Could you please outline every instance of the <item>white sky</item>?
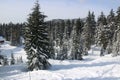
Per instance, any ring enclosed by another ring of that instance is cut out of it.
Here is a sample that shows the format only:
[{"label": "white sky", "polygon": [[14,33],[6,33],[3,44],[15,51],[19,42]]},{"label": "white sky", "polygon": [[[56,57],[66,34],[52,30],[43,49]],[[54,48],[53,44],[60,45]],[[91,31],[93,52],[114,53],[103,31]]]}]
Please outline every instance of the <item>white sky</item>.
[{"label": "white sky", "polygon": [[[41,7],[41,11],[45,13],[44,14],[48,16],[47,19],[47,20],[59,18],[63,19],[70,18],[68,19],[75,18],[79,18],[77,17],[84,18],[87,16],[89,10],[94,12],[96,16],[100,15],[100,12],[103,11],[107,16],[109,12],[112,8],[113,10],[114,8],[115,12],[120,5],[120,0],[39,0],[40,5]],[[12,22],[14,23],[27,21],[25,20],[28,18],[28,14],[32,11],[31,10],[33,7],[36,0],[1,0],[0,3],[0,23],[5,23]]]}]

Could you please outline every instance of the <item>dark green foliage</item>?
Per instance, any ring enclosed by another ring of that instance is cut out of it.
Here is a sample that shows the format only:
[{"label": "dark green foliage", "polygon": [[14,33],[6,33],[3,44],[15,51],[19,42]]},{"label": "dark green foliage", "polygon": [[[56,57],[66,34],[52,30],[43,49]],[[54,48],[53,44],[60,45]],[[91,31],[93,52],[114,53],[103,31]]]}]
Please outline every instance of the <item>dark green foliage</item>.
[{"label": "dark green foliage", "polygon": [[114,57],[115,56],[120,55],[120,6],[117,11],[116,19],[115,23],[116,21],[116,27],[117,25],[115,32],[114,33],[113,40],[113,44],[112,48],[113,46],[112,52]]},{"label": "dark green foliage", "polygon": [[[109,39],[109,33],[110,31],[106,29],[105,29],[101,31],[100,39],[100,43],[102,46],[105,51],[107,46],[108,45]],[[107,28],[107,27],[106,26],[106,28]]]},{"label": "dark green foliage", "polygon": [[48,34],[47,30],[48,30],[45,21],[44,23],[44,19],[46,16],[42,14],[39,10],[40,9],[39,6],[38,1],[35,5],[34,9],[33,7],[33,11],[29,16],[27,24],[26,22],[25,33],[25,49],[27,53],[28,65],[28,69],[33,70],[47,69],[50,65],[46,58],[49,58],[50,56],[49,51]]},{"label": "dark green foliage", "polygon": [[[71,37],[73,42],[71,43],[72,45],[74,47],[72,48],[72,56],[71,57],[72,57],[72,59],[75,59],[75,60],[82,60],[83,58],[82,58],[82,54],[83,54],[83,44],[82,44],[81,31],[82,31],[82,27],[83,27],[82,24],[79,18],[79,19],[76,21],[76,24],[75,24],[76,26],[73,27],[73,31],[72,31],[72,34]],[[79,20],[79,21],[78,21]],[[80,21],[80,22],[79,21]],[[78,24],[79,23],[79,24]]]},{"label": "dark green foliage", "polygon": [[112,53],[112,48],[113,44],[112,41],[113,43],[113,38],[116,28],[115,15],[114,11],[113,10],[112,8],[108,16],[107,17],[107,25],[109,30],[107,30],[108,39],[107,42],[108,43],[106,49],[106,50],[108,54]]},{"label": "dark green foliage", "polygon": [[115,22],[115,14],[113,10],[112,8],[108,16],[107,17],[107,23]]},{"label": "dark green foliage", "polygon": [[81,35],[80,34],[82,33],[84,24],[82,20],[79,19],[81,18],[77,19],[76,24],[75,24],[77,29],[75,30],[77,30],[77,34]]},{"label": "dark green foliage", "polygon": [[96,25],[94,17],[95,17],[93,12],[92,15],[89,11],[88,16],[86,19],[86,21],[83,28],[82,36],[84,43],[83,41],[84,45],[83,43],[84,47],[84,53],[87,54],[89,53],[87,52],[90,48],[91,46],[95,41],[94,37],[95,33],[95,27]]},{"label": "dark green foliage", "polygon": [[102,11],[101,14],[98,18],[97,25],[103,24],[101,25],[107,25],[107,22],[106,17]]},{"label": "dark green foliage", "polygon": [[105,16],[103,12],[101,12],[101,14],[99,18],[98,18],[96,30],[96,44],[102,46],[103,45],[104,47],[105,48],[107,47],[105,46],[104,45],[108,45],[104,43],[108,42],[107,41],[106,36],[108,34],[104,34],[106,33],[107,26],[105,25],[107,25],[107,21]]},{"label": "dark green foliage", "polygon": [[22,24],[18,23],[14,24],[11,22],[7,24],[4,24],[6,23],[0,24],[0,36],[3,36],[6,40],[11,42],[11,45],[18,46],[22,45],[20,41],[20,37],[23,36],[23,31],[22,30],[24,26],[24,24]]},{"label": "dark green foliage", "polygon": [[71,21],[68,19],[65,24],[65,27],[67,31],[66,32],[67,37],[68,36],[69,39],[71,34],[72,29],[71,25]]},{"label": "dark green foliage", "polygon": [[3,62],[3,66],[8,65],[8,61],[7,57],[4,57],[2,64]]},{"label": "dark green foliage", "polygon": [[13,65],[15,64],[15,59],[13,53],[11,55],[11,59],[10,64]]},{"label": "dark green foliage", "polygon": [[120,26],[120,7],[118,7],[117,11],[116,14],[117,12],[116,20],[116,24]]}]

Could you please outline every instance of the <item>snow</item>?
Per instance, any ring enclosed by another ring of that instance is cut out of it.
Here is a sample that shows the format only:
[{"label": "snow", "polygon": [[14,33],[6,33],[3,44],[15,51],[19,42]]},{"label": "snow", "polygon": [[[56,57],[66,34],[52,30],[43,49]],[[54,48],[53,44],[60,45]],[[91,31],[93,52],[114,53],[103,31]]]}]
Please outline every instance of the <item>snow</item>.
[{"label": "snow", "polygon": [[1,35],[0,37],[0,41],[4,41],[5,40]]},{"label": "snow", "polygon": [[[27,71],[27,68],[25,63],[23,64],[18,64],[10,66],[0,66],[0,80],[120,80],[120,56],[114,57],[113,58],[110,54],[102,57],[99,56],[100,52],[100,47],[92,46],[92,48],[89,52],[89,54],[90,55],[82,57],[85,59],[83,61],[75,60],[64,60],[62,61],[58,60],[54,60],[50,59],[49,61],[52,65],[52,67],[48,70],[31,71]],[[4,49],[8,50],[12,50],[17,57],[22,56],[24,57],[25,58],[24,56],[26,56],[23,47],[15,47],[6,45],[7,48]],[[6,54],[8,55],[7,52]],[[23,59],[25,60],[27,59]]]},{"label": "snow", "polygon": [[22,57],[23,60],[26,61],[26,56],[27,58],[26,53],[23,48],[23,46],[19,47],[13,46],[11,46],[9,42],[5,42],[4,44],[0,45],[0,52],[1,50],[0,54],[1,54],[9,58],[10,60],[11,56],[12,52],[13,53],[15,58],[16,59]]}]

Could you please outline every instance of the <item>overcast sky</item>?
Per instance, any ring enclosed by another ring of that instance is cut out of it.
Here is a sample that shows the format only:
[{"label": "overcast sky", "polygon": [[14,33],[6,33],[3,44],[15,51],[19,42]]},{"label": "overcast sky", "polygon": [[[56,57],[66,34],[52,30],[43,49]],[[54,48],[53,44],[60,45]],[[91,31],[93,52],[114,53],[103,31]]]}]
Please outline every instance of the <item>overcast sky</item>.
[{"label": "overcast sky", "polygon": [[[87,15],[89,10],[94,12],[96,16],[100,15],[101,10],[102,11],[106,14],[104,15],[108,15],[109,11],[112,9],[114,9],[115,13],[117,9],[120,5],[120,0],[39,0],[40,5],[41,9],[40,10],[45,13],[44,14],[48,16],[46,19],[48,20],[53,19],[59,18],[60,19],[68,19],[81,17],[79,18],[85,18]],[[13,23],[22,22],[26,21],[27,17],[28,19],[28,15],[31,11],[31,10],[33,7],[36,0],[0,0],[0,23],[4,23],[13,22]]]}]

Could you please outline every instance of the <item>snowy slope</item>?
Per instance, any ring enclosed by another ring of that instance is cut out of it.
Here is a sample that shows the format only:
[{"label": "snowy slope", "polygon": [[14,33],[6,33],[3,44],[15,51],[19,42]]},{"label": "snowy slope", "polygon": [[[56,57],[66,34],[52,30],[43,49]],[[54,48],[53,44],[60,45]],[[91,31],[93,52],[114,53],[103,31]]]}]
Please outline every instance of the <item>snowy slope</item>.
[{"label": "snowy slope", "polygon": [[1,54],[9,58],[11,58],[11,54],[13,53],[15,58],[16,59],[20,57],[22,57],[25,62],[26,60],[26,54],[23,48],[24,47],[18,47],[9,45],[9,42],[6,41],[4,44],[0,45],[0,52],[1,50],[0,54]]},{"label": "snowy slope", "polygon": [[[70,60],[61,61],[57,60],[49,60],[49,61],[52,65],[52,67],[48,70],[41,70],[37,71],[27,72],[26,66],[25,64],[21,64],[12,66],[7,66],[5,67],[1,66],[0,69],[0,80],[120,80],[120,56],[116,57],[111,57],[111,55],[107,55],[102,57],[99,56],[100,51],[99,53],[100,48],[96,47],[93,46],[92,50],[89,51],[90,56],[84,56],[84,60],[83,61],[73,60],[74,61]],[[16,54],[23,55],[21,52],[25,52],[24,51],[17,49],[15,49]]]}]

